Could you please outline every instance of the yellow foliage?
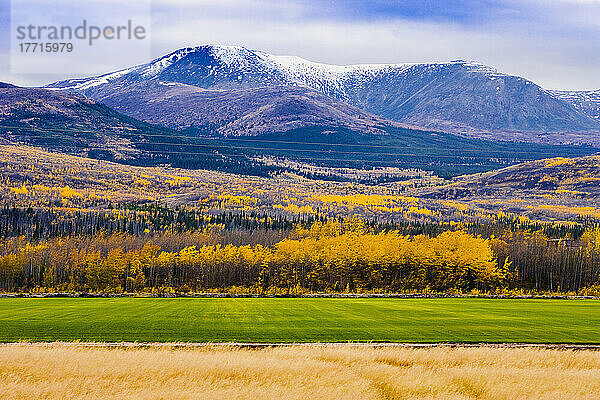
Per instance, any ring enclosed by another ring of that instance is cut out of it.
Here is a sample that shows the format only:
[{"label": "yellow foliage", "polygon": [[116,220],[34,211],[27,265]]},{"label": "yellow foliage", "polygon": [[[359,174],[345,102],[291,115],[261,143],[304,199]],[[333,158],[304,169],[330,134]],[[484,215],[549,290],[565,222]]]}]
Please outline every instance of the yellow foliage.
[{"label": "yellow foliage", "polygon": [[449,207],[452,207],[458,210],[463,212],[468,211],[469,208],[468,205],[454,201],[449,200],[447,201],[442,201],[442,205],[443,204]]},{"label": "yellow foliage", "polygon": [[20,187],[14,187],[10,188],[10,189],[12,193],[20,195],[20,194],[27,195],[29,192],[27,188],[24,185]]},{"label": "yellow foliage", "polygon": [[555,192],[555,193],[560,194],[565,194],[582,195],[587,193],[579,191],[574,190],[558,189]]},{"label": "yellow foliage", "polygon": [[433,211],[426,208],[413,207],[409,207],[409,212],[413,214],[426,215],[433,215],[434,213]]},{"label": "yellow foliage", "polygon": [[309,214],[313,215],[316,214],[315,210],[309,205],[299,206],[295,204],[291,203],[287,205],[279,204],[277,204],[272,207],[275,209],[280,209],[291,212],[292,213],[300,215],[303,214]]},{"label": "yellow foliage", "polygon": [[139,186],[144,186],[142,187],[149,186],[151,182],[146,179],[138,179],[134,181],[134,185]]},{"label": "yellow foliage", "polygon": [[70,199],[74,197],[83,197],[83,195],[76,191],[77,190],[72,189],[68,186],[66,186],[62,188],[59,188],[59,192],[61,196],[62,197],[66,199]]},{"label": "yellow foliage", "polygon": [[536,207],[536,209],[543,210],[547,210],[560,213],[572,214],[600,219],[600,210],[593,207],[587,206],[576,206],[554,205],[541,205]]},{"label": "yellow foliage", "polygon": [[172,186],[179,186],[184,183],[187,182],[191,181],[192,178],[190,177],[185,176],[181,177],[182,176],[176,176],[170,175],[168,176],[172,179],[165,181]]},{"label": "yellow foliage", "polygon": [[370,195],[364,194],[357,194],[355,195],[327,195],[313,196],[314,199],[326,203],[335,203],[353,206],[384,206],[396,202],[417,203],[418,199],[414,197],[398,196],[390,196],[375,194]]},{"label": "yellow foliage", "polygon": [[233,195],[225,194],[217,196],[217,199],[222,200],[227,204],[235,206],[250,206],[258,204],[258,199],[256,198],[244,195]]},{"label": "yellow foliage", "polygon": [[556,157],[558,158],[554,158],[546,160],[545,161],[545,167],[552,167],[564,165],[570,165],[574,164],[574,160],[566,158],[560,157]]}]

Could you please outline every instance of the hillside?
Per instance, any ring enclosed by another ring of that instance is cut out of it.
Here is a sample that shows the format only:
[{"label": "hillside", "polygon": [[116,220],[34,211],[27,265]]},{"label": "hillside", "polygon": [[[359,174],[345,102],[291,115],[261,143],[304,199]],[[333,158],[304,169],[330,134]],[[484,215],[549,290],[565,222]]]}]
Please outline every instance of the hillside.
[{"label": "hillside", "polygon": [[341,102],[333,100],[317,91],[304,87],[290,86],[265,87],[246,89],[222,90],[206,89],[187,84],[150,80],[129,85],[126,91],[112,91],[102,88],[93,96],[98,100],[112,107],[118,111],[138,119],[176,129],[229,136],[271,133],[312,126],[329,126],[333,128],[343,128],[366,133],[385,134],[381,127],[399,125]]},{"label": "hillside", "polygon": [[167,167],[141,167],[48,152],[25,146],[0,146],[0,201],[8,207],[12,206],[56,209],[56,213],[71,210],[104,210],[120,204],[157,205],[173,208],[183,206],[210,216],[225,213],[275,216],[289,218],[322,216],[337,217],[352,215],[380,221],[396,221],[445,222],[495,220],[510,214],[516,219],[523,218],[539,221],[575,221],[586,219],[600,220],[600,156],[569,159],[550,159],[521,164],[496,171],[463,177],[450,183],[434,176],[407,172],[401,181],[377,184],[362,184],[308,179],[288,172],[266,177],[246,176],[207,170],[190,170]]},{"label": "hillside", "polygon": [[435,189],[431,196],[445,196],[452,195],[458,197],[489,195],[504,195],[519,198],[528,193],[543,194],[573,194],[583,196],[587,198],[600,198],[600,155],[576,158],[555,158],[529,162],[516,165],[495,171],[459,178],[451,185]]},{"label": "hillside", "polygon": [[[208,90],[189,85],[152,80],[128,84],[125,94],[114,94],[116,102],[127,104],[116,111],[70,91],[23,88],[0,88],[0,96],[3,106],[3,117],[0,122],[4,130],[3,138],[12,142],[29,144],[67,153],[140,165],[169,164],[176,167],[209,169],[249,174],[262,175],[286,168],[279,166],[290,160],[336,168],[368,169],[374,167],[391,167],[429,171],[445,177],[491,170],[533,158],[586,155],[596,150],[585,147],[562,147],[533,144],[495,143],[450,134],[412,129],[364,112],[305,87],[287,86],[232,90]],[[278,157],[279,162],[266,165],[261,160],[265,157]],[[247,136],[260,136],[251,142]],[[154,124],[141,121],[133,117],[144,119]]]},{"label": "hillside", "polygon": [[0,136],[5,142],[38,146],[55,151],[89,157],[143,165],[169,161],[169,155],[165,153],[161,154],[160,149],[156,142],[170,142],[174,145],[182,143],[177,137],[177,132],[163,127],[140,121],[120,113],[100,103],[73,92],[61,92],[44,89],[19,87],[5,84],[0,89]]},{"label": "hillside", "polygon": [[208,143],[189,151],[190,139],[171,129],[141,121],[120,113],[102,104],[76,93],[34,88],[26,88],[3,84],[0,88],[0,138],[4,144],[23,144],[41,147],[53,151],[98,159],[102,159],[137,165],[154,165],[169,164],[177,167],[196,168],[205,168],[245,173],[263,174],[271,170],[250,160],[247,156],[239,154],[235,149],[217,148]]},{"label": "hillside", "polygon": [[[573,105],[525,79],[500,73],[493,68],[472,62],[458,61],[442,63],[334,66],[310,62],[297,57],[277,56],[240,47],[224,46],[200,46],[179,50],[146,64],[92,78],[68,80],[50,84],[49,88],[75,90],[129,114],[143,117],[146,100],[129,91],[132,85],[149,81],[166,83],[162,89],[166,93],[173,82],[210,90],[226,91],[285,86],[298,86],[312,89],[334,99],[387,119],[423,128],[498,140],[512,140],[554,143],[600,143],[600,122],[579,110]],[[181,90],[177,95],[179,102],[192,103],[191,99],[185,101],[180,98],[188,92],[196,101],[195,110],[207,110],[201,117],[206,118],[222,99],[209,96],[197,98],[197,92]],[[232,105],[231,111],[243,115],[252,115],[245,106]],[[273,91],[271,102],[285,102],[285,93]],[[172,121],[186,117],[176,111],[172,116]],[[178,123],[167,121],[174,127]],[[245,133],[244,126],[238,126]]]},{"label": "hillside", "polygon": [[556,97],[564,100],[570,103],[578,110],[588,116],[597,120],[600,120],[600,89],[595,91],[550,91]]},{"label": "hillside", "polygon": [[[0,124],[3,130],[2,138],[8,140],[51,147],[58,150],[87,155],[95,151],[110,152],[117,159],[131,158],[139,152],[126,136],[143,128],[149,128],[146,124],[115,112],[106,106],[78,95],[65,92],[58,92],[41,89],[17,87],[3,83],[0,87]],[[64,133],[56,130],[78,131],[82,134]]]},{"label": "hillside", "polygon": [[575,158],[557,158],[541,160],[519,164],[495,171],[457,178],[453,183],[443,186],[418,190],[416,196],[444,201],[457,201],[465,207],[483,214],[504,212],[518,215],[525,219],[538,220],[563,221],[571,223],[600,219],[600,155]]}]

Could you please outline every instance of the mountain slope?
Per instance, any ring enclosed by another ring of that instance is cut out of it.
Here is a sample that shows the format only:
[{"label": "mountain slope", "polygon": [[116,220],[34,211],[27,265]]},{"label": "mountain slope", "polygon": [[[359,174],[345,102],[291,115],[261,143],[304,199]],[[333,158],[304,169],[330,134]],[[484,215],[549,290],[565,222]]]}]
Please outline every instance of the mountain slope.
[{"label": "mountain slope", "polygon": [[365,133],[384,134],[382,127],[399,125],[330,98],[312,89],[295,86],[262,87],[247,89],[217,90],[205,89],[186,84],[152,80],[130,84],[125,91],[111,91],[101,87],[95,93],[95,98],[118,111],[138,119],[176,129],[229,136],[234,135],[254,135],[266,133],[281,132],[309,126],[329,126],[333,128],[344,128]]},{"label": "mountain slope", "polygon": [[[86,156],[95,149],[110,152],[117,158],[132,158],[138,151],[126,136],[148,125],[115,112],[106,106],[75,94],[31,88],[23,88],[10,85],[0,85],[0,124],[3,138],[32,144],[48,146],[63,151],[73,151]],[[79,133],[65,133],[63,131]]]},{"label": "mountain slope", "polygon": [[440,198],[476,198],[480,196],[501,196],[507,199],[520,199],[535,194],[540,199],[549,199],[553,196],[566,195],[573,196],[585,199],[595,199],[600,198],[600,155],[594,155],[585,157],[569,158],[561,157],[528,162],[515,165],[495,171],[465,177],[450,185],[431,189],[426,189],[423,194],[425,197]]},{"label": "mountain slope", "polygon": [[104,105],[74,93],[53,91],[44,89],[15,87],[7,84],[0,84],[0,138],[3,144],[24,144],[42,147],[54,151],[93,158],[109,160],[138,165],[149,165],[170,164],[178,167],[201,168],[223,170],[241,173],[264,173],[269,170],[251,161],[246,156],[240,156],[235,149],[216,148],[210,143],[190,151],[190,139],[173,130],[143,122],[117,112]]},{"label": "mountain slope", "polygon": [[600,89],[595,91],[550,91],[554,96],[570,103],[578,110],[590,117],[600,121]]},{"label": "mountain slope", "polygon": [[[274,89],[248,89],[260,93],[266,93],[267,101],[252,118],[234,118],[233,123],[248,122],[246,128],[260,131],[265,126],[270,129],[258,137],[238,136],[207,138],[198,136],[198,131],[180,132],[136,120],[77,94],[40,89],[5,87],[0,90],[0,138],[13,143],[22,143],[39,146],[55,151],[140,165],[170,164],[178,167],[211,169],[253,174],[264,174],[277,168],[266,166],[259,160],[264,156],[296,160],[333,167],[345,166],[363,168],[389,165],[407,169],[413,168],[431,171],[446,176],[490,170],[534,157],[589,154],[593,149],[586,148],[497,143],[471,139],[450,134],[422,131],[391,125],[379,124],[381,120],[343,104],[338,109],[348,111],[340,117],[355,124],[354,128],[335,125],[334,121],[314,120],[324,125],[299,126],[280,132],[271,131],[275,120],[286,126],[285,113],[269,95]],[[306,118],[312,118],[314,109],[298,110],[306,106],[301,99],[309,99],[309,104],[319,104],[319,99],[326,97],[311,90],[297,87],[279,87],[285,98],[298,98],[297,107],[289,112],[294,117],[305,112]],[[238,100],[231,98],[232,91],[226,91],[220,101],[224,108],[249,101],[256,107],[262,96],[254,95],[247,98],[246,91],[242,91]],[[188,90],[200,96],[205,95],[200,88],[177,84],[177,90]],[[151,86],[144,84],[138,91],[150,90]],[[327,108],[331,103],[325,99],[322,107]],[[170,109],[160,118],[169,117]],[[221,92],[209,91],[214,97]],[[368,127],[375,127],[377,131],[368,131]],[[164,104],[169,106],[168,95]]]},{"label": "mountain slope", "polygon": [[[533,83],[522,78],[499,73],[492,68],[471,62],[457,61],[446,63],[334,66],[310,62],[297,57],[276,56],[239,47],[217,46],[200,46],[179,50],[146,64],[97,77],[63,81],[49,85],[50,88],[75,90],[133,115],[143,107],[135,96],[128,96],[132,85],[147,82],[179,83],[204,89],[226,91],[285,86],[296,86],[313,89],[329,97],[390,120],[429,129],[493,139],[532,141],[556,143],[600,143],[600,122],[577,109],[570,103],[553,95]],[[211,97],[197,102],[197,108],[213,109]],[[281,93],[275,92],[270,95],[276,97]],[[240,134],[248,134],[241,127]],[[180,112],[172,118],[180,118]]]}]

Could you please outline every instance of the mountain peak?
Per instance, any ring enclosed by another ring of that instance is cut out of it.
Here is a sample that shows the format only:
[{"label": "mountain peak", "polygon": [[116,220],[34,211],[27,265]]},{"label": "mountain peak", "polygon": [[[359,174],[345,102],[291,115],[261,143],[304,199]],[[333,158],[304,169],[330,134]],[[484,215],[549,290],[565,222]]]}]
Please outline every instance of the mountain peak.
[{"label": "mountain peak", "polygon": [[[415,63],[365,64],[335,65],[310,61],[297,56],[281,55],[274,55],[263,51],[250,49],[240,46],[207,44],[182,48],[157,58],[146,64],[120,70],[95,77],[58,82],[47,87],[80,90],[87,90],[120,78],[127,75],[136,75],[144,79],[156,79],[170,68],[174,68],[179,63],[185,63],[187,67],[178,73],[198,74],[197,69],[204,67],[204,75],[217,77],[219,73],[230,74],[234,81],[243,81],[248,85],[248,79],[243,79],[245,75],[254,75],[255,79],[258,72],[278,84],[306,86],[310,87],[327,85],[342,86],[339,81],[351,79],[368,79],[379,73],[386,71],[402,72],[417,69],[431,69],[436,70],[458,66],[468,71],[503,76],[496,69],[474,61],[458,60],[447,62]],[[342,93],[339,98],[344,98]]]},{"label": "mountain peak", "polygon": [[[49,88],[75,90],[137,116],[140,98],[130,98],[136,90],[131,88],[154,82],[161,86],[160,93],[168,92],[170,96],[208,96],[197,91],[232,91],[231,96],[241,96],[239,92],[265,88],[296,87],[306,88],[369,113],[397,122],[428,129],[474,136],[518,140],[523,137],[533,140],[547,140],[537,134],[549,132],[577,134],[575,141],[588,143],[588,132],[594,133],[593,141],[598,141],[598,109],[595,102],[588,101],[588,94],[581,99],[570,96],[570,100],[543,89],[527,79],[501,73],[494,68],[474,61],[462,60],[428,63],[332,65],[309,61],[300,57],[276,55],[239,46],[202,45],[180,49],[145,64],[95,77],[54,83]],[[294,107],[282,107],[286,110],[303,110],[301,94],[287,92],[286,96],[300,96]],[[202,101],[220,103],[221,94],[213,93],[213,100],[203,97]],[[186,109],[181,108],[181,120],[187,120]],[[269,92],[269,96],[275,96],[276,90]],[[577,106],[576,101],[584,105]]]}]

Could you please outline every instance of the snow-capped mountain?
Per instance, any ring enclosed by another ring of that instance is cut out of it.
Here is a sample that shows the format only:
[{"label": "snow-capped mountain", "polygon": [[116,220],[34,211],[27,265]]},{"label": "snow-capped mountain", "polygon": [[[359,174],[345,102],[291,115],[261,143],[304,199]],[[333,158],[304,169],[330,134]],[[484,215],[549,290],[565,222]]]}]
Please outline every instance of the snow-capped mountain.
[{"label": "snow-capped mountain", "polygon": [[600,90],[590,91],[555,91],[549,91],[556,97],[562,99],[570,103],[578,110],[592,118],[600,121]]},{"label": "snow-capped mountain", "polygon": [[[220,103],[230,93],[239,96],[241,90],[249,101],[253,94],[249,90],[260,88],[300,87],[317,92],[331,98],[333,102],[343,102],[366,112],[394,121],[429,129],[495,139],[561,142],[600,142],[600,121],[586,114],[571,103],[525,79],[500,73],[491,67],[463,60],[441,63],[335,66],[311,62],[298,57],[274,55],[241,47],[227,46],[200,46],[179,50],[146,64],[92,78],[68,80],[50,84],[49,88],[75,90],[127,114],[146,120],[158,110],[149,110],[148,105],[161,91],[179,103],[178,112],[169,111],[167,117],[177,120],[187,119],[185,114],[192,106],[195,113],[215,112],[210,95],[200,99],[197,90],[189,90],[190,86],[206,91],[218,92]],[[249,102],[245,100],[243,110],[232,104],[230,111],[242,118],[258,110],[248,106]],[[147,96],[137,87],[149,84],[153,87]],[[273,90],[273,97],[290,92],[283,90]],[[289,100],[280,97],[276,102],[281,105]],[[187,127],[166,121],[167,125],[183,128]],[[321,120],[336,119],[328,115],[321,115]],[[194,99],[184,97],[188,92],[194,92]],[[203,120],[200,115],[190,126]],[[327,109],[338,107],[332,103]]]},{"label": "snow-capped mountain", "polygon": [[255,87],[285,85],[306,86],[337,97],[343,97],[348,83],[361,80],[366,82],[379,71],[392,68],[406,68],[411,64],[383,65],[335,66],[310,62],[301,58],[292,56],[277,56],[262,52],[234,46],[200,46],[198,47],[181,49],[146,64],[91,78],[68,80],[49,85],[51,87],[69,88],[79,91],[89,91],[107,84],[113,84],[119,81],[137,82],[141,80],[157,80],[177,82],[212,89],[251,88]]}]

